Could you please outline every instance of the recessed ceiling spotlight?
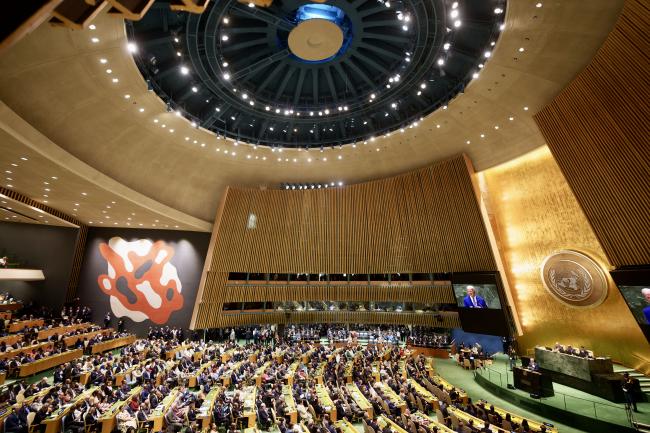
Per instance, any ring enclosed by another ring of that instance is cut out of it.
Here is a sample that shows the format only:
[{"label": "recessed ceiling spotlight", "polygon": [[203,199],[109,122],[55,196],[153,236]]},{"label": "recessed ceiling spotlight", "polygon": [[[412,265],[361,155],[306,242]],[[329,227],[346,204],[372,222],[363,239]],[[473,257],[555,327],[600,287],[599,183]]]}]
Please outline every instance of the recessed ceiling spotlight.
[{"label": "recessed ceiling spotlight", "polygon": [[509,116],[509,121],[513,121],[514,119],[515,118],[511,116],[510,118]]},{"label": "recessed ceiling spotlight", "polygon": [[521,47],[517,50],[520,52],[524,52],[525,50],[525,48],[523,47]]},{"label": "recessed ceiling spotlight", "polygon": [[503,9],[501,8],[495,8],[494,11],[495,14],[499,14],[503,13]]},{"label": "recessed ceiling spotlight", "polygon": [[100,39],[96,37],[92,37],[94,38],[91,38],[91,42],[94,43],[99,43],[100,41]]},{"label": "recessed ceiling spotlight", "polygon": [[524,109],[524,111],[528,111],[530,109],[528,108],[530,107],[526,106],[522,109]]},{"label": "recessed ceiling spotlight", "polygon": [[137,44],[133,43],[134,42],[130,42],[127,44],[127,48],[130,53],[136,53],[138,50]]},{"label": "recessed ceiling spotlight", "polygon": [[112,74],[113,70],[112,72],[112,69],[106,69],[106,73],[108,74]]},{"label": "recessed ceiling spotlight", "polygon": [[181,66],[180,71],[183,75],[188,75],[189,73],[189,68],[185,66]]},{"label": "recessed ceiling spotlight", "polygon": [[447,42],[443,44],[443,49],[447,51],[448,50],[450,49],[451,45],[449,42]]},{"label": "recessed ceiling spotlight", "polygon": [[224,17],[222,21],[225,24],[229,24],[229,19],[228,17]]},{"label": "recessed ceiling spotlight", "polygon": [[502,32],[505,28],[505,23],[503,24],[501,24],[499,28]]},{"label": "recessed ceiling spotlight", "polygon": [[229,36],[227,35],[222,35],[221,39],[223,40],[221,41],[227,41],[229,40]]},{"label": "recessed ceiling spotlight", "polygon": [[478,72],[474,72],[476,73],[473,73],[472,77],[473,79],[477,79],[479,77],[479,73]]},{"label": "recessed ceiling spotlight", "polygon": [[544,5],[540,2],[539,2],[536,4],[536,8],[540,8]]},{"label": "recessed ceiling spotlight", "polygon": [[437,61],[437,64],[440,66],[444,65],[445,62],[443,58],[439,58]]},{"label": "recessed ceiling spotlight", "polygon": [[126,99],[130,99],[131,97],[131,95],[129,94],[125,94],[124,97]]},{"label": "recessed ceiling spotlight", "polygon": [[107,59],[105,58],[100,58],[99,61],[101,64],[105,64],[107,63]]},{"label": "recessed ceiling spotlight", "polygon": [[489,51],[487,51],[484,53],[484,57],[487,58],[491,57],[491,52]]},{"label": "recessed ceiling spotlight", "polygon": [[92,24],[90,26],[89,24],[89,28],[90,30],[94,30],[96,29],[96,25]]},{"label": "recessed ceiling spotlight", "polygon": [[459,14],[459,13],[458,9],[452,9],[452,11],[450,13],[450,17],[453,18],[457,18]]},{"label": "recessed ceiling spotlight", "polygon": [[454,21],[454,27],[459,28],[462,24],[461,20],[458,20]]},{"label": "recessed ceiling spotlight", "polygon": [[112,78],[112,82],[114,83],[118,83],[119,81],[119,79],[117,78]]},{"label": "recessed ceiling spotlight", "polygon": [[223,76],[224,79],[226,80],[230,80],[230,74],[228,73],[224,73]]}]

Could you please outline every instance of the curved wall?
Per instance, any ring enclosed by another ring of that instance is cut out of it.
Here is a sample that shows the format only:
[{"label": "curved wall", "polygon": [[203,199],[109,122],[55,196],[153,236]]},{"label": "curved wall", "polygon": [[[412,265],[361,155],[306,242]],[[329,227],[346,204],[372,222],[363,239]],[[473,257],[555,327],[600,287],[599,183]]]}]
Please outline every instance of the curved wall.
[{"label": "curved wall", "polygon": [[[218,216],[193,323],[198,328],[234,325],[238,323],[254,323],[256,313],[247,313],[234,320],[232,313],[222,314],[222,304],[235,300],[253,302],[269,301],[282,297],[293,299],[301,292],[293,286],[275,287],[271,290],[256,290],[226,283],[230,272],[268,273],[343,274],[425,273],[476,271],[493,271],[497,269],[472,183],[469,164],[464,156],[458,156],[423,169],[383,180],[337,188],[310,190],[255,190],[229,189]],[[337,321],[393,323],[414,323],[404,312],[401,319],[379,314],[334,315],[323,312],[311,316],[295,313],[288,319],[281,313],[269,316],[258,315],[260,320],[290,322]],[[301,291],[302,300],[336,299],[343,295],[340,286]],[[431,294],[430,299],[446,300],[449,294],[434,295],[437,289],[422,287],[419,295],[404,294],[403,299],[397,299],[398,291],[393,292],[392,300],[404,302]],[[369,301],[379,300],[374,289],[355,290],[355,299]],[[430,318],[420,320],[437,320],[432,313]],[[457,326],[457,319],[448,326]]]}]

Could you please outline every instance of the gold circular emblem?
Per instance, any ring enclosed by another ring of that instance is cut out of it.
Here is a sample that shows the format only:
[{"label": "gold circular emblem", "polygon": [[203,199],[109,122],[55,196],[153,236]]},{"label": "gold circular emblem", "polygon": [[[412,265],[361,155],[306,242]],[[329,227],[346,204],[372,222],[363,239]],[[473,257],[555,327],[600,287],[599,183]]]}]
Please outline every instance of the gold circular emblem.
[{"label": "gold circular emblem", "polygon": [[541,266],[541,276],[544,287],[551,295],[564,304],[574,307],[594,307],[602,303],[607,296],[608,284],[605,274],[597,262],[590,257],[580,252],[569,250],[561,250],[546,257]]}]

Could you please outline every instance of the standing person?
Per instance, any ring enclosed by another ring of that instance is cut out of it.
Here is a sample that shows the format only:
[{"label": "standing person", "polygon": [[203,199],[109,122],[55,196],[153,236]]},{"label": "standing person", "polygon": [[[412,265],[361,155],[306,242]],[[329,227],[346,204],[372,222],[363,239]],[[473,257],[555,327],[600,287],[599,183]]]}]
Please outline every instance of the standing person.
[{"label": "standing person", "polygon": [[236,339],[236,335],[235,330],[236,329],[232,328],[230,333],[230,337],[229,338],[231,343],[234,343]]},{"label": "standing person", "polygon": [[117,328],[119,333],[120,333],[124,332],[125,328],[125,324],[123,318],[120,318],[118,322]]},{"label": "standing person", "polygon": [[634,412],[638,412],[636,400],[635,395],[635,382],[633,378],[628,375],[630,374],[626,372],[622,375],[624,376],[622,387],[626,402],[632,409],[633,407]]},{"label": "standing person", "polygon": [[111,324],[111,315],[110,311],[108,312],[107,312],[104,318],[104,328],[109,328]]}]

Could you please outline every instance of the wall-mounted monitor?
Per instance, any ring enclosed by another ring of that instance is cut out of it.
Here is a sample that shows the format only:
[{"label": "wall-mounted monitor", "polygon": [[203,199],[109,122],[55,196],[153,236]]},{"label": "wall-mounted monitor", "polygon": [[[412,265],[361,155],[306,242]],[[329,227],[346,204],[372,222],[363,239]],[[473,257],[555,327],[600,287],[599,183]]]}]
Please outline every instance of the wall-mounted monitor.
[{"label": "wall-mounted monitor", "polygon": [[646,338],[650,343],[650,268],[646,267],[636,267],[638,268],[619,269],[611,272],[612,277],[629,308],[640,327]]},{"label": "wall-mounted monitor", "polygon": [[492,335],[506,336],[510,334],[504,306],[504,298],[502,294],[501,281],[498,272],[480,272],[476,273],[452,273],[452,285],[458,308],[462,329],[467,332]]}]

